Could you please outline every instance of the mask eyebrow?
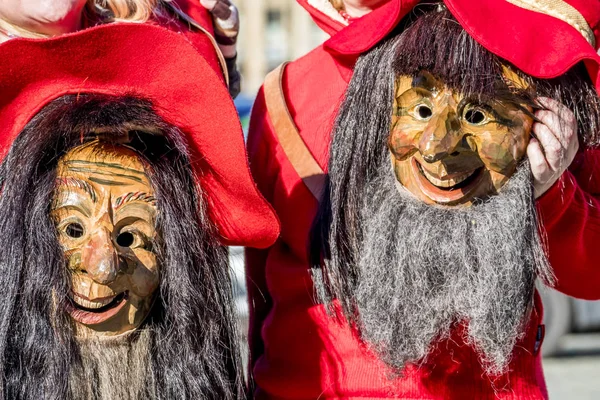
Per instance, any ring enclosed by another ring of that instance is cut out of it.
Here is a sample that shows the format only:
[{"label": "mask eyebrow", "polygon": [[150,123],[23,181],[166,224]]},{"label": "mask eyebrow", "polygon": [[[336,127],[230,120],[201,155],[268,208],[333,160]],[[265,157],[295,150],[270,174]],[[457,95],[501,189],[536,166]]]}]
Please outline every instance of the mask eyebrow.
[{"label": "mask eyebrow", "polygon": [[59,185],[69,186],[77,188],[82,190],[87,193],[94,203],[97,203],[98,199],[98,195],[92,185],[87,182],[83,180],[71,177],[60,177],[56,179],[56,183]]},{"label": "mask eyebrow", "polygon": [[125,167],[117,163],[113,163],[104,161],[96,161],[74,160],[69,160],[64,163],[71,169],[81,168],[82,171],[91,171],[95,172],[98,166],[101,166],[119,170],[126,172],[130,174],[140,175],[144,176],[145,172],[136,169],[130,168]]},{"label": "mask eyebrow", "polygon": [[131,192],[123,195],[117,198],[114,203],[113,206],[115,210],[121,207],[125,204],[129,202],[136,201],[141,201],[146,202],[152,205],[156,205],[156,199],[154,196],[144,192]]}]

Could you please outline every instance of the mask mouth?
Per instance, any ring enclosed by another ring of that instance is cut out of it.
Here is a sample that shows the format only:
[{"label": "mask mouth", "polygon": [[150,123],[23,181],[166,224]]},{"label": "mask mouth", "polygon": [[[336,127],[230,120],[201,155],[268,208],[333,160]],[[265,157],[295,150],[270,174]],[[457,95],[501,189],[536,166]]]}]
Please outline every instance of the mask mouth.
[{"label": "mask mouth", "polygon": [[70,300],[67,304],[67,311],[75,321],[79,322],[86,325],[95,325],[106,321],[114,316],[126,305],[128,298],[128,290],[113,296],[91,300],[73,292],[69,299]]},{"label": "mask mouth", "polygon": [[428,197],[435,202],[441,204],[456,203],[469,197],[470,195],[479,185],[484,176],[484,167],[477,168],[471,171],[453,174],[446,179],[440,179],[427,171],[418,161],[413,158],[411,163],[414,177],[421,191]]}]

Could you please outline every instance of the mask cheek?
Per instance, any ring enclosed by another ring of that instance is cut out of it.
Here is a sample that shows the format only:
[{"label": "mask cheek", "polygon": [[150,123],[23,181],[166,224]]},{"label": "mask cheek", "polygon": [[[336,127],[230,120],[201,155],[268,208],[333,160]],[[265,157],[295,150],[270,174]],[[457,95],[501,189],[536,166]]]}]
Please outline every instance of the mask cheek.
[{"label": "mask cheek", "polygon": [[421,124],[409,123],[399,120],[394,126],[390,133],[388,144],[389,149],[397,160],[402,161],[413,154],[418,148],[418,142],[424,128]]},{"label": "mask cheek", "polygon": [[509,132],[500,133],[496,132],[485,132],[479,140],[478,153],[482,161],[488,170],[495,172],[502,175],[510,177],[515,171],[518,161],[522,158],[525,153],[526,146],[513,135]]},{"label": "mask cheek", "polygon": [[146,250],[139,249],[134,250],[137,260],[137,262],[131,275],[129,275],[129,288],[126,289],[141,298],[152,296],[158,287],[159,285],[159,269],[155,253]]},{"label": "mask cheek", "polygon": [[490,176],[491,182],[497,192],[511,177],[515,173],[518,163],[522,156],[515,152],[514,146],[498,145],[491,144],[484,150],[482,149],[479,153],[482,160]]}]

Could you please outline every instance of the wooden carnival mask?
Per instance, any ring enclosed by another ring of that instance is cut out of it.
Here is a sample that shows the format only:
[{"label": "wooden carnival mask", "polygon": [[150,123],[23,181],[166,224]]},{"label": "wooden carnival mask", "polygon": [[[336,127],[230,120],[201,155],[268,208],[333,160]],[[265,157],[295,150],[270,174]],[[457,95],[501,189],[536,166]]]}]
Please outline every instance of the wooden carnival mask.
[{"label": "wooden carnival mask", "polygon": [[[470,205],[476,198],[481,199],[497,193],[515,171],[518,163],[525,155],[533,122],[529,107],[501,100],[483,103],[466,98],[459,92],[450,88],[426,71],[422,71],[417,77],[401,76],[397,79],[391,133],[387,142],[392,155],[394,171],[398,181],[417,198],[428,204],[457,205]],[[526,85],[511,69],[505,68],[504,77],[513,86],[525,89]]]},{"label": "wooden carnival mask", "polygon": [[96,141],[72,149],[59,161],[56,192],[52,213],[57,223],[59,238],[67,259],[71,286],[71,303],[67,309],[75,323],[78,336],[109,336],[124,333],[138,328],[150,312],[155,292],[159,285],[159,265],[152,245],[155,235],[156,203],[153,192],[139,155],[125,146],[106,144]]}]

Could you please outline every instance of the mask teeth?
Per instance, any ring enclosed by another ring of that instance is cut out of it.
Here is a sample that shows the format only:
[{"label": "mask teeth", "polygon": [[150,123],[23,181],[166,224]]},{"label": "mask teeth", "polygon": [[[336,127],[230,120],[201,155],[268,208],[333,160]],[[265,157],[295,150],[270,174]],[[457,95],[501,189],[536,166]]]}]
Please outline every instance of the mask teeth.
[{"label": "mask teeth", "polygon": [[111,297],[97,300],[90,300],[84,299],[76,295],[74,295],[72,299],[76,304],[89,309],[98,309],[103,307],[109,304],[115,299],[116,295]]},{"label": "mask teeth", "polygon": [[471,176],[475,171],[469,172],[451,179],[443,180],[438,179],[432,175],[427,171],[423,167],[422,172],[429,182],[438,187],[449,188],[459,184]]}]

